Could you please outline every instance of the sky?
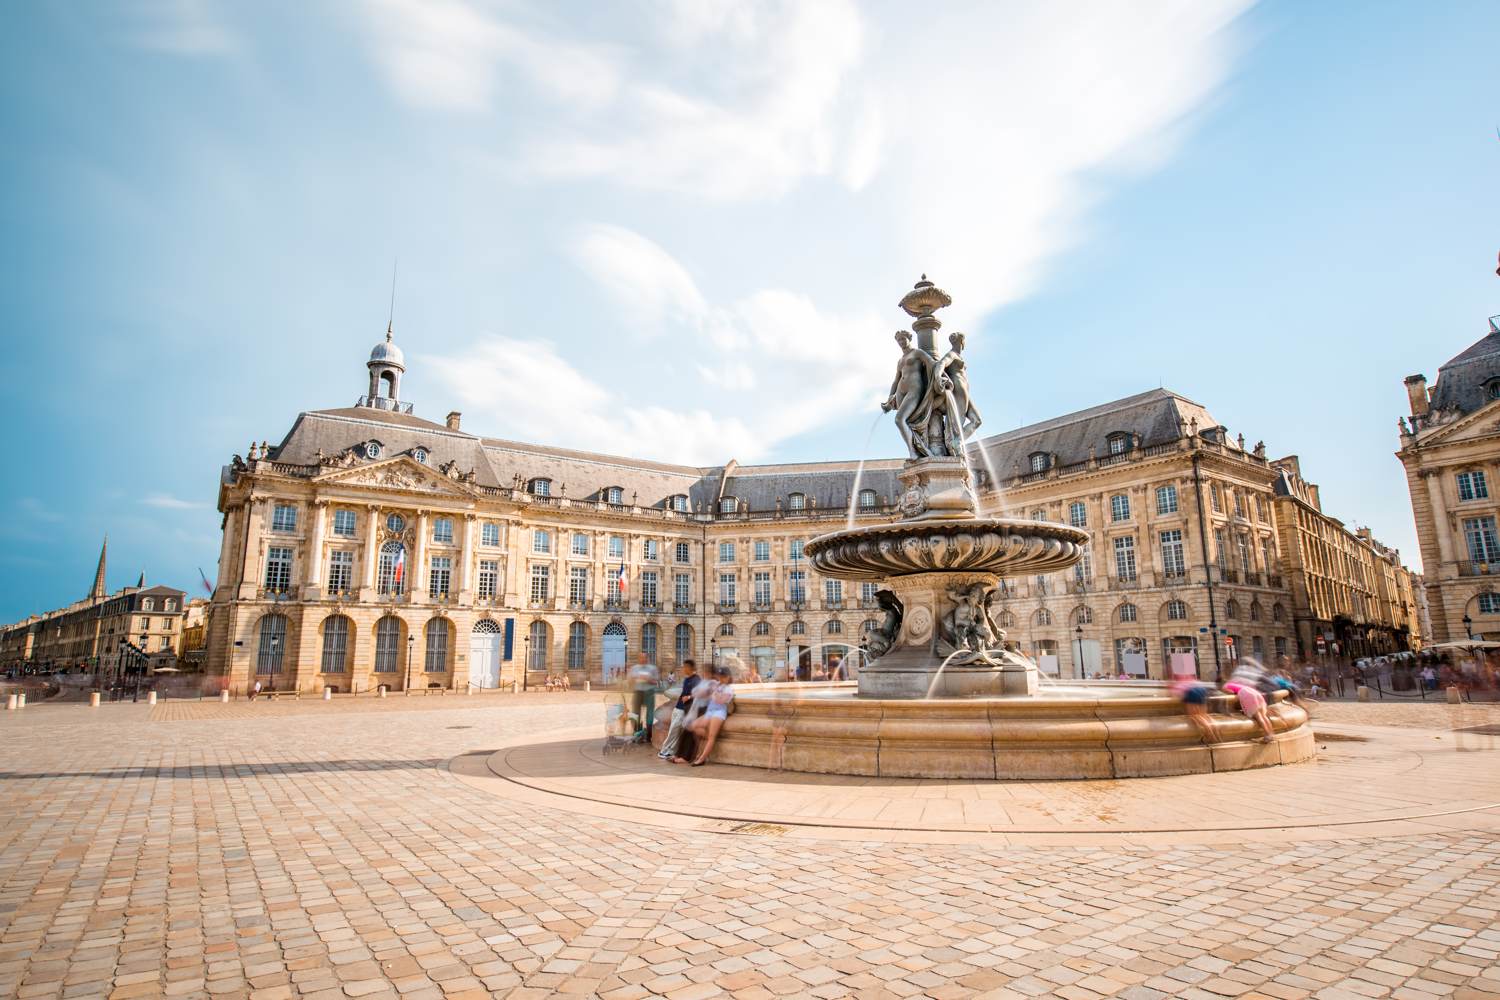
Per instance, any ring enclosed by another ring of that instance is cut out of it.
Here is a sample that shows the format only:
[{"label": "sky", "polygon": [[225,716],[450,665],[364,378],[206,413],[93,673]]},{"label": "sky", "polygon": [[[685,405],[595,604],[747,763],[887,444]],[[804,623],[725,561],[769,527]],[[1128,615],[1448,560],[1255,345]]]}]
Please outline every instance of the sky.
[{"label": "sky", "polygon": [[1499,310],[1500,6],[1493,3],[957,2],[925,7],[835,0],[576,3],[448,0],[234,4],[165,0],[150,3],[5,5],[0,12],[0,294],[7,328],[0,621],[62,605],[87,593],[102,537],[110,536],[110,588],[146,579],[195,591],[199,568],[213,578],[219,549],[218,470],[253,440],[280,441],[299,411],[349,405],[366,389],[365,359],[389,321],[395,268],[394,333],[409,362],[402,393],[430,420],[461,409],[466,429],[490,435],[694,464],[899,456],[900,439],[877,411],[894,366],[899,297],[925,272],[954,296],[944,327],[967,332],[972,388],[990,434],[1163,385],[1191,398],[1276,457],[1297,453],[1329,512],[1419,559],[1395,430],[1408,373],[1427,373],[1483,335]]}]

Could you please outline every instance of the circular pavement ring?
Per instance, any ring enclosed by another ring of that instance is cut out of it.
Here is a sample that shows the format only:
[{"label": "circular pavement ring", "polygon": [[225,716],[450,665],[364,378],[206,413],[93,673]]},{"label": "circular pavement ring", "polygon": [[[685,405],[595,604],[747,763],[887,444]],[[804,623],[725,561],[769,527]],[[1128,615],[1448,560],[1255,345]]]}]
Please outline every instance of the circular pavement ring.
[{"label": "circular pavement ring", "polygon": [[658,761],[654,752],[638,749],[605,754],[595,728],[563,730],[517,739],[494,750],[457,758],[449,765],[457,778],[490,793],[560,810],[619,820],[707,832],[849,840],[984,844],[1165,847],[1379,837],[1500,828],[1500,740],[1465,751],[1456,747],[1453,732],[1340,725],[1320,727],[1318,761],[1292,767],[1126,780],[982,781],[870,778],[785,772],[712,764],[697,770]]}]

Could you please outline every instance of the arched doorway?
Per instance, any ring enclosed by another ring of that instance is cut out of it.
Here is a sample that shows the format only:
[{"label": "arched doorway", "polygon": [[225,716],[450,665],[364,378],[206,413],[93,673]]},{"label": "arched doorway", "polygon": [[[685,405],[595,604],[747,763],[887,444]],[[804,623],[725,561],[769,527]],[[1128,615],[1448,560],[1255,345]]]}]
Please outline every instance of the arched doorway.
[{"label": "arched doorway", "polygon": [[603,630],[602,647],[602,678],[605,684],[618,680],[624,674],[627,651],[627,633],[625,627],[618,622],[612,622]]},{"label": "arched doorway", "polygon": [[492,689],[499,687],[502,633],[500,626],[494,621],[486,618],[476,622],[471,632],[469,647],[469,683],[475,687]]}]

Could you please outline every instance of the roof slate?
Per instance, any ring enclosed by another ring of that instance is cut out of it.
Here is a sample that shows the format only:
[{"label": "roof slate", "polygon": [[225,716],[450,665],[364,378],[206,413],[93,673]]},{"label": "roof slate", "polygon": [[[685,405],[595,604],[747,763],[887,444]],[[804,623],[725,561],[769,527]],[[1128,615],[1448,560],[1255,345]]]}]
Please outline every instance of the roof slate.
[{"label": "roof slate", "polygon": [[1493,331],[1452,358],[1439,369],[1437,380],[1431,391],[1430,404],[1434,410],[1455,409],[1465,415],[1491,402],[1485,383],[1500,376],[1500,330]]}]

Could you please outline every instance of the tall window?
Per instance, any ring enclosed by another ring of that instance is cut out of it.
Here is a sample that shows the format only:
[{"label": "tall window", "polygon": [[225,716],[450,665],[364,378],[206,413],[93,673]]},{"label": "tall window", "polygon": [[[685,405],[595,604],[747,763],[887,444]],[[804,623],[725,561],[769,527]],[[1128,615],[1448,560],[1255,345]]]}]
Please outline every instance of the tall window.
[{"label": "tall window", "polygon": [[806,634],[806,623],[799,620],[795,620],[789,625],[788,632],[789,636],[801,636]]},{"label": "tall window", "polygon": [[1091,625],[1093,621],[1092,609],[1087,606],[1080,606],[1075,613],[1074,619],[1076,625]]},{"label": "tall window", "polygon": [[1256,521],[1264,523],[1266,521],[1265,506],[1262,496],[1256,493],[1255,500]]},{"label": "tall window", "polygon": [[354,537],[356,533],[357,517],[354,511],[346,509],[335,509],[333,519],[333,535],[344,537]]},{"label": "tall window", "polygon": [[589,540],[587,534],[576,533],[571,536],[570,550],[572,555],[577,556],[587,556],[589,551]]},{"label": "tall window", "polygon": [[659,626],[653,622],[647,622],[641,626],[641,651],[646,656],[649,663],[656,664],[658,659]]},{"label": "tall window", "polygon": [[755,624],[753,628],[753,635],[757,637],[767,636],[771,634],[771,627],[769,623],[764,621],[760,621]]},{"label": "tall window", "polygon": [[396,573],[397,564],[402,561],[403,549],[402,543],[395,541],[388,541],[382,547],[379,554],[377,579],[378,589],[381,594],[399,595],[404,591],[406,582],[404,564],[402,576],[398,579]]},{"label": "tall window", "polygon": [[1224,532],[1220,529],[1215,529],[1214,535],[1216,554],[1216,560],[1221,571],[1228,569],[1228,549],[1225,539]]},{"label": "tall window", "polygon": [[1211,484],[1209,490],[1212,510],[1217,513],[1222,510],[1219,488],[1216,484]]},{"label": "tall window", "polygon": [[548,630],[545,622],[540,620],[532,623],[529,630],[529,636],[528,669],[535,671],[545,670],[547,666],[549,649]]},{"label": "tall window", "polygon": [[452,559],[448,556],[432,556],[429,577],[429,592],[431,596],[446,598],[450,594],[452,570]]},{"label": "tall window", "polygon": [[271,614],[263,617],[260,622],[257,651],[257,675],[273,675],[281,673],[286,643],[287,619],[280,614]]},{"label": "tall window", "polygon": [[574,567],[570,569],[569,580],[569,602],[574,605],[581,605],[587,603],[588,593],[588,582],[589,570],[585,567]]},{"label": "tall window", "polygon": [[1156,502],[1156,511],[1158,515],[1175,514],[1179,509],[1177,489],[1175,485],[1165,485],[1157,488],[1155,492]]},{"label": "tall window", "polygon": [[862,602],[867,604],[872,603],[876,600],[876,594],[879,587],[877,583],[869,581],[865,581],[860,584],[860,598]]},{"label": "tall window", "polygon": [[872,489],[864,489],[860,491],[858,499],[859,508],[865,511],[874,510],[877,506],[877,493]]},{"label": "tall window", "polygon": [[453,522],[451,518],[441,517],[433,519],[432,541],[436,543],[453,543]]},{"label": "tall window", "polygon": [[611,560],[623,560],[625,552],[624,539],[620,536],[610,536],[607,541],[607,558]]},{"label": "tall window", "polygon": [[550,593],[550,568],[546,565],[533,565],[531,569],[530,588],[530,600],[534,602],[543,602],[549,599]]},{"label": "tall window", "polygon": [[1069,504],[1069,524],[1074,527],[1082,528],[1087,526],[1087,520],[1086,505],[1080,501],[1075,501]]},{"label": "tall window", "polygon": [[1174,599],[1167,604],[1167,616],[1169,620],[1185,620],[1187,617],[1187,607],[1184,601]]},{"label": "tall window", "polygon": [[1111,521],[1118,522],[1129,520],[1130,516],[1130,506],[1128,494],[1117,494],[1110,497]]},{"label": "tall window", "polygon": [[772,591],[771,576],[769,572],[756,572],[753,577],[753,601],[758,605],[768,605],[772,599]]},{"label": "tall window", "polygon": [[1496,529],[1496,521],[1493,516],[1463,519],[1464,534],[1468,547],[1470,560],[1477,563],[1485,563],[1500,562],[1500,544],[1497,544]]},{"label": "tall window", "polygon": [[690,547],[688,542],[677,542],[674,547],[674,561],[680,564],[687,564],[690,560]]},{"label": "tall window", "polygon": [[491,522],[484,522],[481,526],[481,545],[487,547],[498,547],[500,544],[500,527],[497,523]]},{"label": "tall window", "polygon": [[1240,517],[1244,517],[1243,494],[1243,490],[1233,490],[1232,495],[1234,515]]},{"label": "tall window", "polygon": [[567,647],[567,665],[569,670],[577,670],[582,669],[586,666],[587,644],[587,627],[585,623],[578,621],[570,623]]},{"label": "tall window", "polygon": [[659,558],[659,542],[655,539],[645,539],[643,542],[643,558],[648,561],[657,561]]},{"label": "tall window", "polygon": [[1459,499],[1465,501],[1488,498],[1487,484],[1484,472],[1476,470],[1457,473],[1456,477]]},{"label": "tall window", "polygon": [[1485,592],[1477,595],[1477,605],[1478,611],[1482,614],[1500,614],[1500,596],[1493,592]]},{"label": "tall window", "polygon": [[1050,609],[1042,608],[1037,611],[1035,620],[1037,626],[1049,626],[1053,624],[1053,618]]},{"label": "tall window", "polygon": [[719,578],[719,602],[732,605],[737,599],[737,579],[735,573],[720,573]]},{"label": "tall window", "polygon": [[1237,548],[1242,572],[1248,577],[1252,570],[1252,559],[1250,545],[1247,537],[1241,534],[1237,539]]},{"label": "tall window", "polygon": [[1185,561],[1182,535],[1182,531],[1177,528],[1160,533],[1162,562],[1164,573],[1170,577],[1180,577],[1185,575]]},{"label": "tall window", "polygon": [[290,505],[278,504],[273,507],[272,530],[279,532],[291,532],[296,530],[297,508]]},{"label": "tall window", "polygon": [[792,510],[803,510],[805,507],[805,495],[801,493],[791,493],[788,498],[788,507]]},{"label": "tall window", "polygon": [[346,550],[335,550],[330,553],[328,577],[328,592],[336,594],[348,594],[352,589],[353,552]]},{"label": "tall window", "polygon": [[481,560],[479,564],[477,597],[484,600],[492,600],[496,597],[498,580],[498,560]]},{"label": "tall window", "polygon": [[552,549],[550,532],[542,529],[535,529],[533,532],[533,552],[541,554],[550,554]]},{"label": "tall window", "polygon": [[656,607],[659,603],[659,594],[658,573],[654,571],[643,571],[641,575],[641,603],[647,607]]},{"label": "tall window", "polygon": [[1276,569],[1272,548],[1272,544],[1269,538],[1262,540],[1261,546],[1262,550],[1263,567],[1268,574],[1274,573]]},{"label": "tall window", "polygon": [[681,606],[691,603],[691,574],[679,573],[674,576],[674,601]]},{"label": "tall window", "polygon": [[805,581],[806,577],[805,571],[799,570],[793,570],[788,574],[789,584],[789,601],[796,603],[801,603],[806,601]]},{"label": "tall window", "polygon": [[400,621],[393,616],[385,616],[378,621],[376,627],[376,644],[374,668],[375,672],[390,673],[397,672],[398,666],[400,635]]},{"label": "tall window", "polygon": [[1114,539],[1114,551],[1116,563],[1116,577],[1122,581],[1134,581],[1137,577],[1136,557],[1133,536],[1124,536]]},{"label": "tall window", "polygon": [[176,604],[175,599],[168,598],[164,601],[163,610],[169,612],[176,611]]},{"label": "tall window", "polygon": [[843,599],[843,581],[838,579],[824,579],[825,591],[825,602],[832,604],[842,603]]},{"label": "tall window", "polygon": [[265,582],[265,588],[275,593],[283,593],[290,587],[292,562],[292,549],[287,547],[272,547],[268,549]]},{"label": "tall window", "polygon": [[767,540],[755,540],[753,548],[753,557],[756,562],[765,562],[770,560],[770,542]]},{"label": "tall window", "polygon": [[801,539],[794,539],[789,544],[789,557],[795,561],[804,558],[804,549],[805,541]]},{"label": "tall window", "polygon": [[451,630],[450,622],[442,618],[434,618],[428,622],[426,633],[426,645],[425,672],[436,673],[446,672],[448,668],[448,653]]},{"label": "tall window", "polygon": [[735,546],[733,542],[720,542],[718,548],[718,561],[722,563],[725,562],[733,562],[735,558]]},{"label": "tall window", "polygon": [[1137,608],[1134,604],[1127,603],[1120,606],[1118,615],[1119,621],[1125,623],[1136,622],[1138,617]]},{"label": "tall window", "polygon": [[1073,567],[1075,582],[1085,585],[1092,577],[1092,551],[1091,544],[1085,544],[1080,560]]}]

